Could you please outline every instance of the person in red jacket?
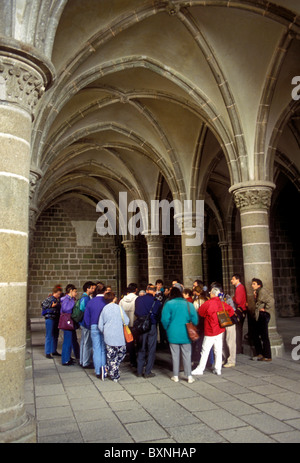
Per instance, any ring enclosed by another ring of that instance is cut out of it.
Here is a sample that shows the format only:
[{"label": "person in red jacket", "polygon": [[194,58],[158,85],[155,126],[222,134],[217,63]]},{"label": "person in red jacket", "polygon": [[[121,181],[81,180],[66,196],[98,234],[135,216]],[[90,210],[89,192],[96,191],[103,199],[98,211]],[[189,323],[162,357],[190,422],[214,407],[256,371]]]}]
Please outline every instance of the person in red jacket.
[{"label": "person in red jacket", "polygon": [[247,299],[245,287],[241,282],[241,278],[239,274],[234,274],[231,279],[231,283],[235,288],[235,294],[233,300],[236,306],[236,310],[235,311],[237,316],[238,322],[236,325],[236,353],[239,354],[243,353],[243,349],[242,345],[243,339],[243,326],[247,311]]},{"label": "person in red jacket", "polygon": [[192,371],[192,375],[203,375],[204,370],[207,362],[208,356],[212,347],[214,348],[215,362],[213,373],[221,376],[222,360],[223,334],[226,329],[220,327],[217,315],[217,312],[222,311],[224,307],[228,312],[230,317],[234,315],[234,310],[231,306],[224,302],[222,302],[218,296],[220,292],[219,287],[212,287],[210,294],[210,300],[206,301],[199,307],[198,312],[199,316],[204,317],[204,338],[202,346],[201,357],[200,362],[196,368]]}]

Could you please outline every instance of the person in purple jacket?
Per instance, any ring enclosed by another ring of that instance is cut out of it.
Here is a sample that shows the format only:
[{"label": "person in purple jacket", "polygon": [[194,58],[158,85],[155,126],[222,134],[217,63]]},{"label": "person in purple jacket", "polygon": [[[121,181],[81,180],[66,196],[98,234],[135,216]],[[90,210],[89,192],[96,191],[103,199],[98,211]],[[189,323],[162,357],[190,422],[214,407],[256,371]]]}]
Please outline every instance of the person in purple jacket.
[{"label": "person in purple jacket", "polygon": [[[80,354],[80,350],[77,338],[76,330],[70,331],[66,330],[62,330],[64,334],[64,338],[62,348],[62,356],[61,361],[63,365],[67,366],[75,364],[71,358],[71,353],[73,348],[76,359],[79,359]],[[60,313],[72,313],[76,300],[77,292],[77,288],[72,284],[68,284],[66,287],[66,295],[61,298],[61,309]]]},{"label": "person in purple jacket", "polygon": [[106,349],[104,341],[103,333],[101,333],[98,327],[99,318],[103,308],[107,303],[104,298],[104,294],[106,290],[106,286],[102,283],[98,283],[94,293],[94,297],[87,303],[84,314],[84,324],[87,328],[91,330],[91,336],[93,348],[93,360],[95,371],[97,377],[103,380],[107,376],[106,369]]}]

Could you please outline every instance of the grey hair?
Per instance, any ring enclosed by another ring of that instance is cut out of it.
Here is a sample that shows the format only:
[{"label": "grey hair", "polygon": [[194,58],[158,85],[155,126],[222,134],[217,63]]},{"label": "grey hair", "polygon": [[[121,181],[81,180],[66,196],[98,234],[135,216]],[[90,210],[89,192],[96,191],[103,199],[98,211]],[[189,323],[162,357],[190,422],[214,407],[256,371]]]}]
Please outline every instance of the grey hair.
[{"label": "grey hair", "polygon": [[211,290],[211,292],[214,296],[218,296],[220,293],[220,292],[219,288],[215,287],[214,286]]}]

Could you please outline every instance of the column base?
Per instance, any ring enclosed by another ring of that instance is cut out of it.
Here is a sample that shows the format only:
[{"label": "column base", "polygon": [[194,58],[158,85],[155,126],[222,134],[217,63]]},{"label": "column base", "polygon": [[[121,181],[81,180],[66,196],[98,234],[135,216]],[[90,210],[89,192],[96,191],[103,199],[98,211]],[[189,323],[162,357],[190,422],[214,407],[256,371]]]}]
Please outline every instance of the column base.
[{"label": "column base", "polygon": [[14,428],[9,429],[5,431],[1,431],[0,438],[0,443],[36,443],[36,422],[33,416],[27,413],[24,417],[23,423],[18,426]]}]

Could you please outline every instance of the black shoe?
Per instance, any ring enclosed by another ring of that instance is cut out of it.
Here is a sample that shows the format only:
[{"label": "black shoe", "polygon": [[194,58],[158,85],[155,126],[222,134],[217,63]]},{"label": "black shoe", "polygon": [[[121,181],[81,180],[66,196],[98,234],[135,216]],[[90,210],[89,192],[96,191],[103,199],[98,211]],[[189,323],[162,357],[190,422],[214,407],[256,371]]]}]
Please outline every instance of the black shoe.
[{"label": "black shoe", "polygon": [[93,369],[94,367],[94,366],[90,364],[86,366],[81,365],[82,368],[85,369]]},{"label": "black shoe", "polygon": [[52,353],[52,356],[61,356],[61,354],[60,354],[56,351]]},{"label": "black shoe", "polygon": [[52,355],[51,354],[47,354],[44,356],[48,359],[53,359]]},{"label": "black shoe", "polygon": [[144,374],[144,378],[151,378],[156,376],[156,374],[151,372],[148,374]]},{"label": "black shoe", "polygon": [[67,366],[74,365],[74,362],[71,360],[73,359],[70,360],[66,363],[61,364],[64,366]]}]

